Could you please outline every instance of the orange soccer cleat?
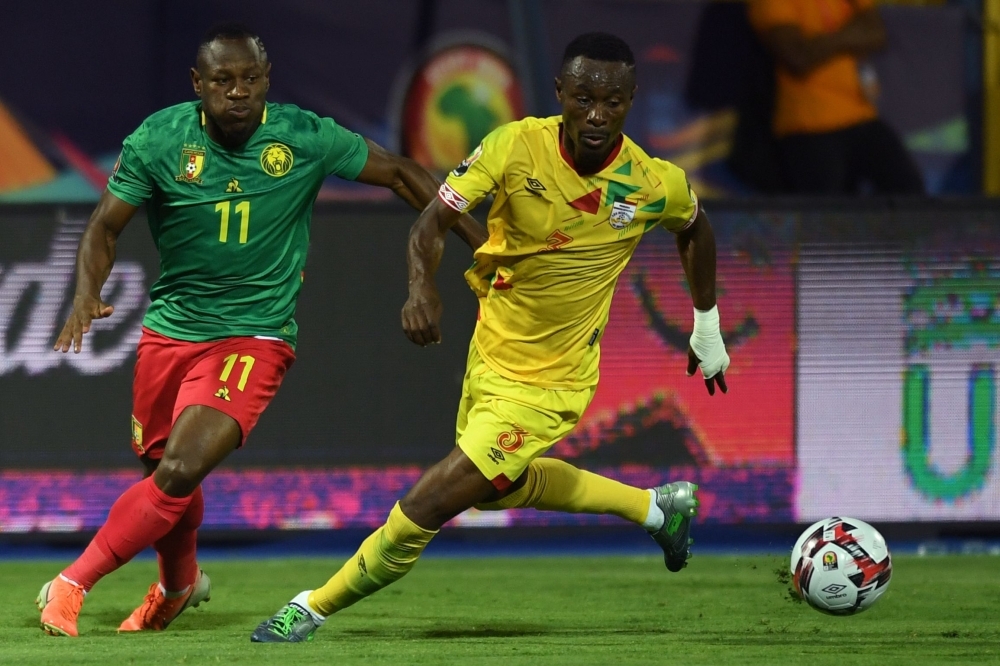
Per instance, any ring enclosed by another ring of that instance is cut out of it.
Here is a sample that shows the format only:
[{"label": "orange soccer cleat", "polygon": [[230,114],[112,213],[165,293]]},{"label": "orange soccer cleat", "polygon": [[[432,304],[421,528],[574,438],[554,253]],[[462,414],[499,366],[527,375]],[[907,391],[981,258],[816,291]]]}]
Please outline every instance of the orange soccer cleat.
[{"label": "orange soccer cleat", "polygon": [[118,632],[153,630],[162,632],[178,616],[189,607],[195,607],[202,603],[210,600],[211,590],[211,581],[203,571],[199,570],[198,576],[194,584],[190,588],[187,594],[176,598],[169,598],[165,597],[158,582],[152,584],[143,602],[119,627]]},{"label": "orange soccer cleat", "polygon": [[66,580],[59,576],[43,585],[36,600],[36,605],[41,612],[41,629],[50,635],[57,636],[78,637],[77,619],[83,604],[85,593],[82,587]]}]

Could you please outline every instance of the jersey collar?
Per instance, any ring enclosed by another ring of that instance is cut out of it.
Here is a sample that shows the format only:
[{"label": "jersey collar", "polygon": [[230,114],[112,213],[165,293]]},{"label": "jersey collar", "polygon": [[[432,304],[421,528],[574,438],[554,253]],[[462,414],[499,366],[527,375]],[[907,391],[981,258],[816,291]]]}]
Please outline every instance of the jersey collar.
[{"label": "jersey collar", "polygon": [[620,133],[615,145],[605,160],[594,174],[581,174],[578,170],[572,157],[566,150],[563,141],[563,127],[560,123],[558,136],[559,152],[565,162],[580,176],[590,176],[600,172],[607,168],[616,159],[620,152],[623,145],[624,135]]},{"label": "jersey collar", "polygon": [[[203,128],[206,124],[206,117],[203,109],[199,109],[201,125]],[[267,105],[265,102],[265,105],[262,116],[261,124],[265,124],[267,121]]]}]

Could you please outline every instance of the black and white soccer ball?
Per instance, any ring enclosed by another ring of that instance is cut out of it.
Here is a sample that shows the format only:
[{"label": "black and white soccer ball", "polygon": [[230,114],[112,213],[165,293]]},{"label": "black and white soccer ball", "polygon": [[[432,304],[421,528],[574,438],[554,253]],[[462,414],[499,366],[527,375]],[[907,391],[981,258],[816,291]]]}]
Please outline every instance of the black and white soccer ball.
[{"label": "black and white soccer ball", "polygon": [[812,608],[834,615],[850,615],[869,609],[887,590],[892,572],[891,556],[883,537],[874,527],[862,521],[845,517],[832,517],[812,524],[799,538],[791,552],[791,570],[794,589]]}]

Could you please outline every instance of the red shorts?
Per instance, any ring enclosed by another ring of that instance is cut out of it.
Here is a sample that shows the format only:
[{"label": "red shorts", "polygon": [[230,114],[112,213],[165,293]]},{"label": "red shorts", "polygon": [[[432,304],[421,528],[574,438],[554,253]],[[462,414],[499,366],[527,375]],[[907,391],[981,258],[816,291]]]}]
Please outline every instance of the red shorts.
[{"label": "red shorts", "polygon": [[241,445],[277,391],[286,372],[296,358],[292,349],[285,341],[240,337],[208,342],[191,342],[175,340],[143,327],[143,333],[138,345],[133,387],[132,446],[137,454],[156,460],[161,458],[173,424],[186,407],[194,405],[209,406],[231,417],[238,422],[242,433]]}]

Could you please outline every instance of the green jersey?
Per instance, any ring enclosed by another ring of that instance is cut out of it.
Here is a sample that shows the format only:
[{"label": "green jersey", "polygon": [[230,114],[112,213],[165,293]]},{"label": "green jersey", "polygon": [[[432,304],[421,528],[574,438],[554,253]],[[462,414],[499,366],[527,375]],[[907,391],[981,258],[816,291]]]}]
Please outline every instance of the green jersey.
[{"label": "green jersey", "polygon": [[294,315],[308,249],[310,220],[314,200],[325,177],[332,173],[351,181],[357,177],[367,161],[368,151],[364,138],[295,105],[266,104],[262,123],[244,146],[231,151],[209,139],[199,102],[188,102],[156,112],[124,141],[122,153],[107,186],[109,192],[131,205],[146,203],[149,226],[160,257],[161,276],[150,291],[151,304],[142,323],[151,330],[176,339],[200,342],[240,336],[275,337],[295,346],[297,330]]}]

